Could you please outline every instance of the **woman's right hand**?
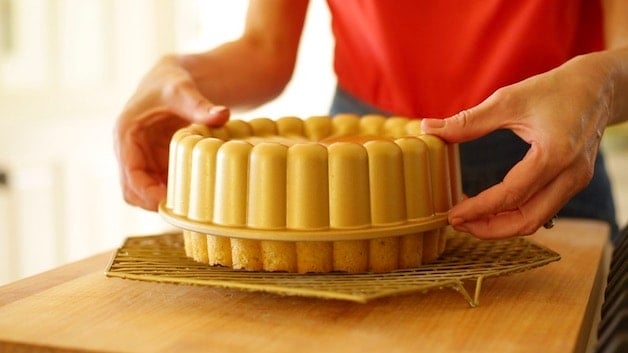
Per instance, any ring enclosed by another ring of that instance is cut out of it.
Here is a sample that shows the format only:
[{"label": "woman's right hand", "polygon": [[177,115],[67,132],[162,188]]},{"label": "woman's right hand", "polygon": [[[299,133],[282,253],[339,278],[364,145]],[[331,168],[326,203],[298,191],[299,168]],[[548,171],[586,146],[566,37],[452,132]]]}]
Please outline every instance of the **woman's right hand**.
[{"label": "woman's right hand", "polygon": [[[249,109],[260,105],[278,96],[290,80],[295,64],[298,46],[308,4],[308,0],[251,0],[247,12],[244,31],[241,37],[202,53],[178,56],[167,56],[160,60],[146,75],[119,117],[115,129],[114,141],[120,170],[121,184],[125,200],[129,203],[150,210],[155,210],[166,194],[168,151],[170,139],[176,130],[190,123],[198,123],[210,126],[220,126],[229,119],[230,111],[223,105],[227,105],[233,109]],[[218,100],[222,105],[215,105],[209,98]]]},{"label": "woman's right hand", "polygon": [[196,83],[190,74],[180,63],[176,56],[168,56],[161,59],[146,75],[118,118],[114,132],[114,145],[120,171],[120,180],[124,198],[127,203],[154,211],[166,194],[169,140],[176,130],[191,123],[198,123],[210,126],[220,126],[229,119],[230,111],[226,107],[214,104],[201,94]]}]

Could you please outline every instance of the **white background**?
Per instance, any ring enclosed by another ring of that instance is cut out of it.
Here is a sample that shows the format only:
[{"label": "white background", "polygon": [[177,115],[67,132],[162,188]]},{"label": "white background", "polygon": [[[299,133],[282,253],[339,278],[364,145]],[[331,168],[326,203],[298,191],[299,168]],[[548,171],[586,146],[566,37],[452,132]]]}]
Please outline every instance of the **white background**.
[{"label": "white background", "polygon": [[[0,187],[0,284],[119,246],[127,235],[160,232],[168,227],[159,216],[124,204],[118,184],[117,164],[113,153],[112,134],[115,119],[142,76],[165,53],[202,51],[238,36],[241,32],[247,4],[244,0],[215,1],[199,0],[0,0],[0,170],[8,174],[8,185]],[[326,4],[323,0],[311,0],[294,79],[278,99],[254,111],[234,113],[237,118],[321,115],[327,113],[334,84],[331,63],[332,40]]]}]

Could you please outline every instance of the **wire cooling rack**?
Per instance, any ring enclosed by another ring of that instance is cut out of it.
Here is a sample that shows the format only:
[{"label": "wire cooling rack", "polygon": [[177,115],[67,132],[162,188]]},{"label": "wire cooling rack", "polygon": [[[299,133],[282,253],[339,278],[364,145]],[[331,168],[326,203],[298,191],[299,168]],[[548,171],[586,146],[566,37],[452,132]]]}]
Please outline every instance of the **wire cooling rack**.
[{"label": "wire cooling rack", "polygon": [[[560,260],[560,255],[549,249],[523,238],[483,241],[466,234],[453,232],[448,238],[445,252],[437,261],[414,269],[406,269],[383,273],[367,273],[353,274],[343,273],[305,274],[274,272],[252,272],[212,266],[196,262],[185,255],[182,233],[171,233],[147,236],[129,237],[114,255],[106,271],[106,276],[155,282],[208,286],[267,292],[283,295],[293,295],[329,299],[345,300],[362,303],[378,298],[402,294],[422,292],[439,288],[451,288],[460,293],[472,308],[478,305],[483,279],[525,271]],[[473,296],[464,286],[468,282],[475,283]]]}]

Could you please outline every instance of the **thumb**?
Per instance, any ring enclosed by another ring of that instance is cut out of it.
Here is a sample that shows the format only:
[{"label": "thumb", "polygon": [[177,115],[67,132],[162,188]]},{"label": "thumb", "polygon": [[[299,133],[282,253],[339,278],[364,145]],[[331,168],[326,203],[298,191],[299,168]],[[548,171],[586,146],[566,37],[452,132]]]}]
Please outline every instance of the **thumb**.
[{"label": "thumb", "polygon": [[506,119],[512,114],[504,109],[504,104],[498,104],[494,96],[491,96],[477,106],[462,111],[450,117],[442,119],[423,119],[421,125],[423,133],[435,135],[451,143],[463,142],[475,139],[483,136],[495,130],[506,127]]},{"label": "thumb", "polygon": [[225,106],[213,104],[198,91],[194,85],[191,84],[187,85],[182,85],[175,89],[171,97],[167,97],[171,108],[178,115],[192,123],[196,123],[211,126],[221,126],[229,119],[230,113],[229,109]]}]

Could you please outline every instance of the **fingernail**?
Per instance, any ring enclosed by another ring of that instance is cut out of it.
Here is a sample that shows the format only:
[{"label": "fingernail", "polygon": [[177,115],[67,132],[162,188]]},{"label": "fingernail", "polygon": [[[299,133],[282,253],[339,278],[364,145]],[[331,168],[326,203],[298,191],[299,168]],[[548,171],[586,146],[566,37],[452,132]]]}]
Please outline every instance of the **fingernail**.
[{"label": "fingernail", "polygon": [[227,110],[227,107],[218,105],[217,105],[210,107],[209,112],[210,114],[215,115],[220,114],[226,110]]},{"label": "fingernail", "polygon": [[446,124],[444,119],[423,119],[421,125],[422,123],[422,128],[430,128],[434,129],[443,128]]},{"label": "fingernail", "polygon": [[463,218],[457,217],[453,218],[451,218],[450,221],[449,221],[452,226],[457,226],[463,224],[465,222]]}]

